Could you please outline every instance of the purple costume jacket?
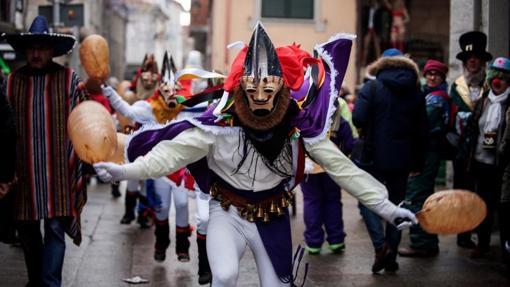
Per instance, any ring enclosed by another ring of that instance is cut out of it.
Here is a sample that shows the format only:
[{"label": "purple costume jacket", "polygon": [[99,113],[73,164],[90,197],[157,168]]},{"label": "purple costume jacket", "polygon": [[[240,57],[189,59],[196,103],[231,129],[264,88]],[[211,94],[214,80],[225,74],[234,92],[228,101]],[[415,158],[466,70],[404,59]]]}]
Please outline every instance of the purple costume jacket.
[{"label": "purple costume jacket", "polygon": [[[352,36],[338,35],[315,48],[325,65],[325,77],[315,85],[311,76],[307,76],[304,83],[299,90],[292,93],[293,99],[298,102],[304,102],[308,99],[298,114],[290,119],[290,125],[295,130],[291,141],[295,141],[293,147],[293,158],[297,159],[304,149],[301,140],[310,144],[317,143],[325,138],[331,124],[336,107],[338,92],[342,83],[348,63],[352,41]],[[279,217],[273,216],[269,223],[256,222],[258,230],[276,273],[283,282],[292,282],[292,245],[289,215],[287,208],[284,215]],[[142,130],[133,135],[126,148],[129,161],[133,161],[139,156],[143,156],[162,140],[170,140],[185,130],[192,128],[198,128],[208,131],[208,126],[217,128],[222,123],[213,112],[213,107],[202,115],[193,119],[170,123],[160,129]],[[295,176],[300,172],[297,167],[297,160],[293,161],[294,176],[274,187],[269,190],[255,192],[248,190],[240,190],[230,186],[209,168],[205,157],[187,166],[202,191],[208,192],[212,183],[217,182],[247,199],[261,199],[274,194],[283,192],[287,189],[295,187],[299,179]],[[226,125],[223,129],[230,129]]]}]

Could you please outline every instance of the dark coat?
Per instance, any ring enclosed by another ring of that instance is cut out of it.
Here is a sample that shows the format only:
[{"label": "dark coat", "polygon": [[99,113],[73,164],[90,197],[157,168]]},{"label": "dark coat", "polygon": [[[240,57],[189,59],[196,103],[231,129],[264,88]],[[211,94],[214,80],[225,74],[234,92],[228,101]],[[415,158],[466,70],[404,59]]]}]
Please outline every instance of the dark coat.
[{"label": "dark coat", "polygon": [[[13,180],[15,171],[16,149],[16,133],[14,121],[14,116],[11,108],[4,94],[0,92],[0,150],[1,154],[0,167],[0,183],[6,183]],[[2,83],[1,84],[0,90],[3,90],[6,86]]]},{"label": "dark coat", "polygon": [[[372,158],[373,168],[381,171],[418,172],[422,170],[424,163],[427,145],[427,120],[424,95],[420,90],[418,79],[418,68],[412,60],[402,56],[396,57],[385,57],[381,58],[369,67],[369,73],[376,76],[376,81],[366,83],[360,92],[353,113],[353,122],[364,134],[369,146],[362,152],[369,153],[368,157]],[[375,87],[371,86],[375,83]]]},{"label": "dark coat", "polygon": [[[468,120],[466,131],[466,135],[459,146],[459,156],[467,159],[465,170],[470,171],[473,163],[476,150],[476,146],[478,142],[478,138],[480,134],[479,121],[484,111],[489,103],[489,91],[485,91],[481,97],[474,104],[473,112]],[[504,135],[506,127],[506,121],[503,119],[499,125],[497,135],[496,146],[499,152],[496,155],[496,164],[502,171],[507,163],[510,156],[507,152],[500,152],[507,149],[507,147],[502,147],[502,144],[507,145],[507,144],[504,140]],[[506,112],[510,107],[510,100],[507,99],[503,107]]]}]

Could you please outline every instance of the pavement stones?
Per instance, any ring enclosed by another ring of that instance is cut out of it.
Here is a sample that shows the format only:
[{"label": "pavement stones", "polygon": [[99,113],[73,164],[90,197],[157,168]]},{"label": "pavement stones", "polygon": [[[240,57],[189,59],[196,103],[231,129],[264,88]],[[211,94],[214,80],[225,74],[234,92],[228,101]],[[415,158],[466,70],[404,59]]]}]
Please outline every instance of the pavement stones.
[{"label": "pavement stones", "polygon": [[[97,183],[93,180],[89,188],[88,200],[83,213],[83,241],[80,247],[74,246],[68,238],[63,274],[63,286],[79,287],[84,286],[132,286],[121,279],[137,276],[150,280],[149,284],[142,284],[137,286],[198,286],[198,260],[195,231],[190,239],[191,245],[190,253],[191,261],[186,263],[178,262],[175,252],[175,215],[172,207],[170,221],[172,242],[167,252],[166,262],[158,263],[153,260],[154,230],[150,229],[142,230],[134,222],[129,225],[120,225],[119,221],[123,213],[123,198],[111,199],[110,185]],[[440,252],[438,256],[430,258],[397,258],[401,269],[393,274],[384,273],[373,275],[371,269],[374,254],[371,244],[357,208],[357,201],[346,193],[342,196],[344,207],[344,221],[347,235],[345,253],[333,254],[324,243],[321,255],[305,255],[296,283],[300,285],[304,271],[303,263],[309,262],[309,271],[305,286],[437,286],[478,286],[489,287],[510,286],[510,270],[499,262],[499,234],[493,234],[492,243],[492,255],[486,258],[475,260],[469,258],[470,251],[456,247],[455,236],[440,236]],[[23,286],[26,282],[26,273],[21,248],[0,244],[0,286]],[[238,285],[244,287],[259,286],[255,263],[251,253],[248,249],[241,263]],[[292,220],[294,249],[299,244],[304,245],[303,238],[302,201],[301,192],[297,191],[298,213]],[[190,225],[195,225],[195,201],[190,199]],[[403,234],[402,246],[407,246],[407,234]],[[121,184],[121,190],[125,191],[125,184]]]}]

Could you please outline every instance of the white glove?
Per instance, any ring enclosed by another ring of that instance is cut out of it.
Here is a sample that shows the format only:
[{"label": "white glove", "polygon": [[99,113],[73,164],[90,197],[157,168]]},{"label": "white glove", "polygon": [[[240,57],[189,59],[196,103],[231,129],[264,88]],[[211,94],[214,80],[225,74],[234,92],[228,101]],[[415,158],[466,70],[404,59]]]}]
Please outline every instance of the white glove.
[{"label": "white glove", "polygon": [[117,95],[117,92],[110,86],[102,85],[102,92],[105,97],[109,99],[115,95]]},{"label": "white glove", "polygon": [[124,166],[109,162],[98,162],[100,163],[93,164],[93,166],[98,176],[102,181],[107,182],[113,182],[117,181],[124,180],[127,178],[126,170]]},{"label": "white glove", "polygon": [[398,230],[402,230],[410,227],[415,224],[418,224],[418,221],[414,213],[407,209],[399,207],[397,207],[397,209],[391,214],[389,222],[397,227]]}]

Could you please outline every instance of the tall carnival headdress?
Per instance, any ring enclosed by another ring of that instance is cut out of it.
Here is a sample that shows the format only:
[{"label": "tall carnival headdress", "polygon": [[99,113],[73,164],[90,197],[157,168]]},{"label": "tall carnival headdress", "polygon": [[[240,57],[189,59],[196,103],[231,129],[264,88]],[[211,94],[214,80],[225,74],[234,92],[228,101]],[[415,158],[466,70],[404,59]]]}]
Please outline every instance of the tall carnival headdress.
[{"label": "tall carnival headdress", "polygon": [[165,52],[163,58],[162,66],[160,76],[161,74],[161,85],[169,85],[173,88],[175,88],[176,80],[175,73],[176,75],[177,70],[175,64],[171,55],[166,51]]},{"label": "tall carnival headdress", "polygon": [[260,21],[255,28],[250,41],[244,64],[244,76],[253,77],[255,83],[258,83],[260,80],[269,76],[273,76],[282,77],[282,71],[279,59],[274,46],[264,29]]}]

